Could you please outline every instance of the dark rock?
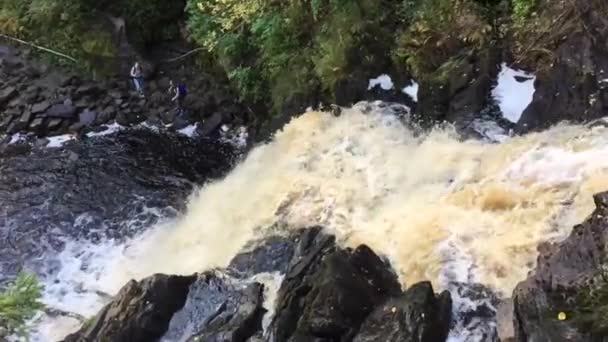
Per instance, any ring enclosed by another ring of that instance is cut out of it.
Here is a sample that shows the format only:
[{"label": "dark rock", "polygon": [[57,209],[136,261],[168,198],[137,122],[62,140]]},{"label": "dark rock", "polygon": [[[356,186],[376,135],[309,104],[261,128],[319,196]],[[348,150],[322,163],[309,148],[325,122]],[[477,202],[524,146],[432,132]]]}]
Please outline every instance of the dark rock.
[{"label": "dark rock", "polygon": [[[608,71],[608,55],[605,48],[605,43],[608,39],[608,23],[606,19],[608,12],[603,1],[585,0],[572,0],[569,5],[577,14],[564,35],[555,36],[551,44],[551,62],[540,66],[542,70],[538,73],[535,85],[535,92],[532,102],[523,113],[517,125],[517,131],[522,132],[546,128],[561,121],[584,122],[605,116],[608,112],[608,91],[605,87],[606,72]],[[563,9],[563,4],[548,1],[538,13],[540,20],[554,20],[555,13]]]},{"label": "dark rock", "polygon": [[48,101],[44,101],[33,105],[31,110],[33,114],[37,114],[45,112],[50,106],[50,104]]},{"label": "dark rock", "polygon": [[26,111],[24,111],[18,121],[23,126],[22,130],[23,129],[26,127],[27,127],[33,116],[32,112],[28,110]]},{"label": "dark rock", "polygon": [[[536,268],[525,281],[518,284],[513,294],[516,341],[552,342],[557,341],[570,341],[585,342],[606,341],[607,335],[595,334],[583,329],[576,315],[582,311],[578,306],[578,294],[590,294],[598,286],[605,283],[604,265],[608,240],[608,193],[602,193],[594,196],[596,208],[583,224],[574,227],[569,237],[562,242],[554,244],[546,244],[539,246],[539,255]],[[566,313],[566,319],[560,321],[557,316],[561,312]]]},{"label": "dark rock", "polygon": [[172,123],[174,121],[177,114],[176,110],[170,109],[168,110],[167,110],[160,112],[160,117],[163,123],[168,124]]},{"label": "dark rock", "polygon": [[62,118],[69,119],[73,118],[76,112],[76,108],[72,106],[64,104],[56,104],[52,106],[45,112],[44,116],[49,117]]},{"label": "dark rock", "polygon": [[0,131],[5,130],[9,127],[10,123],[12,122],[14,117],[11,115],[6,115],[6,113],[2,120],[0,120]]},{"label": "dark rock", "polygon": [[420,81],[419,100],[416,111],[421,114],[424,122],[432,124],[446,120],[452,122],[457,122],[463,120],[469,120],[472,116],[488,106],[490,98],[491,80],[495,78],[498,73],[499,55],[497,49],[490,47],[482,51],[456,56],[445,63],[436,71]]},{"label": "dark rock", "polygon": [[116,123],[122,126],[129,126],[130,123],[127,117],[124,113],[125,112],[120,112],[115,116]]},{"label": "dark rock", "polygon": [[0,91],[0,106],[4,106],[5,105],[10,101],[17,95],[17,91],[16,87],[12,86],[8,86],[1,90]]},{"label": "dark rock", "polygon": [[31,131],[36,132],[40,132],[42,127],[43,119],[44,118],[36,118],[30,123],[29,128]]},{"label": "dark rock", "polygon": [[85,98],[81,98],[74,103],[74,107],[77,109],[81,110],[89,107],[91,102],[87,99]]},{"label": "dark rock", "polygon": [[262,328],[262,319],[265,311],[262,305],[264,298],[262,284],[252,283],[245,285],[232,283],[219,277],[211,272],[202,275],[191,285],[186,302],[183,308],[175,314],[171,320],[167,333],[163,336],[162,341],[245,341]]},{"label": "dark rock", "polygon": [[222,124],[224,123],[224,119],[221,113],[215,113],[215,114],[203,122],[201,129],[201,135],[203,136],[207,136],[217,131]]},{"label": "dark rock", "polygon": [[23,98],[17,97],[7,103],[9,104],[7,106],[7,107],[12,108],[18,108],[23,107],[26,102]]},{"label": "dark rock", "polygon": [[24,103],[25,102],[30,103],[36,101],[38,98],[40,93],[40,89],[39,87],[35,85],[31,85],[26,89],[22,93]]},{"label": "dark rock", "polygon": [[86,126],[89,126],[95,123],[97,116],[97,112],[88,110],[84,110],[86,111],[80,113],[79,116],[79,122]]},{"label": "dark rock", "polygon": [[143,342],[159,340],[167,330],[170,321],[175,312],[183,307],[187,297],[189,286],[196,280],[195,276],[184,277],[179,276],[155,275],[139,282],[132,280],[123,287],[112,302],[105,307],[93,320],[90,324],[86,325],[77,332],[65,338],[65,342],[105,341],[122,342]]},{"label": "dark rock", "polygon": [[325,339],[349,341],[355,336],[367,315],[373,311],[375,306],[379,305],[389,297],[399,295],[400,287],[396,277],[380,259],[367,246],[362,246],[353,251],[336,249],[333,238],[320,233],[303,238],[295,251],[294,262],[286,275],[277,297],[276,314],[269,328],[271,338],[280,341],[312,341],[318,339]]},{"label": "dark rock", "polygon": [[21,72],[31,79],[39,78],[41,74],[40,70],[31,65],[28,65],[24,67]]},{"label": "dark rock", "polygon": [[398,341],[403,342],[428,342],[445,341],[449,332],[451,317],[451,300],[449,292],[444,292],[437,298],[429,282],[422,282],[413,286],[399,297],[391,299],[375,309],[368,317],[362,325],[359,334],[354,338],[354,342]]},{"label": "dark rock", "polygon": [[22,130],[24,128],[18,122],[18,120],[13,120],[7,127],[6,132],[9,134],[14,134]]},{"label": "dark rock", "polygon": [[68,127],[68,132],[71,133],[80,133],[84,127],[83,123],[77,122],[72,124]]},{"label": "dark rock", "polygon": [[158,92],[153,92],[148,98],[150,102],[154,103],[158,103],[169,102],[169,96],[164,93],[157,91]]},{"label": "dark rock", "polygon": [[236,277],[248,278],[256,274],[278,272],[282,274],[286,273],[290,262],[293,256],[296,244],[303,232],[299,232],[288,236],[273,236],[266,238],[262,241],[256,241],[254,244],[255,248],[250,251],[240,253],[232,259],[228,268],[229,272]]},{"label": "dark rock", "polygon": [[103,111],[99,112],[96,119],[95,124],[104,124],[108,122],[114,118],[116,112],[116,108],[112,106],[109,106],[105,108],[104,107]]},{"label": "dark rock", "polygon": [[58,83],[60,87],[65,87],[69,86],[76,77],[72,75],[65,74],[61,74],[63,75],[60,75]]},{"label": "dark rock", "polygon": [[76,97],[82,97],[88,95],[92,95],[96,94],[99,90],[97,86],[93,84],[84,84],[86,85],[82,85],[76,89],[75,93],[74,93]]},{"label": "dark rock", "polygon": [[47,126],[49,130],[54,130],[60,126],[62,122],[62,119],[58,118],[54,118],[50,120],[49,119]]},{"label": "dark rock", "polygon": [[120,99],[124,97],[123,93],[117,90],[112,90],[108,92],[109,96],[114,99]]}]

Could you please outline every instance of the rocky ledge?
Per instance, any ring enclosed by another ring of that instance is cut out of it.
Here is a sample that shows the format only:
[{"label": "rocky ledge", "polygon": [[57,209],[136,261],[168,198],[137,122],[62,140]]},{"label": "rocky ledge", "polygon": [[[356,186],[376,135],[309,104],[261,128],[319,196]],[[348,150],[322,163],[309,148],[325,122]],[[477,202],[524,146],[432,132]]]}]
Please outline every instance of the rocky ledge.
[{"label": "rocky ledge", "polygon": [[596,209],[584,223],[575,227],[569,237],[561,243],[540,245],[536,270],[523,282],[518,285],[514,292],[514,308],[515,340],[520,341],[549,342],[570,341],[585,342],[608,341],[608,278],[606,274],[608,231],[608,192],[594,196]]},{"label": "rocky ledge", "polygon": [[[324,234],[319,227],[303,230],[290,237],[272,237],[251,250],[235,257],[228,268],[185,277],[178,276],[156,275],[138,282],[131,280],[97,316],[75,333],[65,338],[65,342],[80,341],[310,341],[421,341],[436,342],[445,340],[451,323],[451,299],[449,293],[435,294],[430,282],[417,283],[404,292],[390,266],[365,245],[354,249],[344,249],[337,246],[334,237]],[[284,275],[273,306],[264,296],[265,286],[253,279],[252,275],[269,272]]]},{"label": "rocky ledge", "polygon": [[[87,79],[72,72],[44,64],[32,57],[32,53],[26,49],[17,49],[7,45],[2,45],[0,40],[0,143],[2,135],[10,135],[20,132],[31,133],[41,137],[92,130],[101,125],[114,121],[123,126],[131,126],[145,121],[154,125],[172,125],[177,130],[195,122],[204,122],[201,133],[208,134],[223,124],[232,122],[237,125],[245,124],[248,119],[245,109],[227,89],[208,75],[200,75],[186,66],[164,66],[162,71],[156,66],[149,65],[146,69],[146,97],[142,98],[133,92],[129,78],[125,74],[100,80]],[[179,118],[168,93],[170,77],[185,82],[188,89],[188,95],[185,102],[189,114]]]}]

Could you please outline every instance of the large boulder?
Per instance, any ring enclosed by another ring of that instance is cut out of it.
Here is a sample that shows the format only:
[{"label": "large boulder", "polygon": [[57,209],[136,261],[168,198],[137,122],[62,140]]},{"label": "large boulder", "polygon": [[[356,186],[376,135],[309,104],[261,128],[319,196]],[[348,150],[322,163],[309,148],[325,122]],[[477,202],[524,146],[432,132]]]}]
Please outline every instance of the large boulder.
[{"label": "large boulder", "polygon": [[[413,319],[406,321],[406,331],[403,336],[412,337],[402,341],[432,341],[419,331],[428,331],[432,325],[440,338],[448,328],[451,307],[449,299],[449,294],[445,293],[442,300],[436,300],[431,290],[432,300],[420,300],[421,295],[403,295],[397,277],[386,263],[365,245],[361,246],[353,250],[337,248],[333,237],[319,232],[303,236],[296,249],[289,269],[279,291],[275,308],[276,312],[268,330],[271,340],[282,341],[354,341],[361,329],[360,341],[369,341],[374,336],[380,314],[371,314],[376,310],[380,313],[386,305],[392,305],[392,301],[400,302],[400,313]],[[366,330],[361,330],[362,325],[369,318]],[[428,318],[421,318],[420,313],[429,313]],[[439,312],[448,314],[429,314]],[[417,336],[426,338],[417,340]]]},{"label": "large boulder", "polygon": [[8,86],[1,90],[0,91],[0,106],[4,106],[18,94],[16,87],[12,86]]},{"label": "large boulder", "polygon": [[373,342],[377,341],[396,342],[426,342],[445,341],[449,331],[451,316],[451,299],[449,293],[445,292],[436,297],[431,284],[426,281],[413,286],[402,295],[398,297],[390,299],[382,305],[378,307],[368,317],[362,325],[361,330],[354,340],[356,342]]},{"label": "large boulder", "polygon": [[240,284],[212,272],[201,275],[191,286],[186,303],[182,309],[175,314],[171,320],[168,331],[161,340],[166,342],[177,341],[245,341],[262,329],[262,319],[265,312],[263,306],[263,285],[256,283]]},{"label": "large boulder", "polygon": [[113,301],[109,304],[95,317],[91,323],[85,325],[77,332],[65,338],[64,342],[89,342],[96,341],[103,342],[107,341],[120,342],[145,342],[158,340],[166,332],[173,314],[184,306],[190,285],[196,280],[196,276],[171,276],[158,274],[145,279],[139,282],[132,280],[123,287]]},{"label": "large boulder", "polygon": [[73,105],[67,104],[56,104],[52,106],[47,110],[46,110],[43,116],[53,118],[59,118],[70,119],[74,117],[76,113],[76,109]]},{"label": "large boulder", "polygon": [[434,124],[445,120],[459,124],[463,121],[469,121],[474,116],[489,105],[491,85],[498,72],[499,59],[500,55],[497,49],[492,47],[481,51],[476,51],[454,56],[435,71],[420,79],[419,102],[417,106],[417,111],[421,116],[422,121],[428,124]]},{"label": "large boulder", "polygon": [[[514,304],[514,314],[516,341],[548,342],[571,341],[583,342],[588,341],[608,341],[608,332],[606,319],[601,310],[606,310],[608,303],[605,292],[608,288],[608,282],[605,275],[608,235],[608,192],[594,196],[596,209],[584,223],[575,227],[569,237],[561,243],[543,245],[539,247],[540,253],[536,268],[530,276],[516,287],[513,298]],[[604,299],[588,301],[596,294],[604,294]]]}]

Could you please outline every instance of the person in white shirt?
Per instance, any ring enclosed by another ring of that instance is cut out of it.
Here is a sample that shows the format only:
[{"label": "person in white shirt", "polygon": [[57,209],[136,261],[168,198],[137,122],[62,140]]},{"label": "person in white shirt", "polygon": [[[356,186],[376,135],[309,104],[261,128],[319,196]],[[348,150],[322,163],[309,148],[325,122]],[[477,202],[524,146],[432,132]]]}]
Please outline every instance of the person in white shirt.
[{"label": "person in white shirt", "polygon": [[144,89],[143,91],[144,85],[143,72],[139,62],[136,62],[131,69],[130,75],[133,80],[135,87],[136,90],[140,95],[142,98],[144,95]]}]

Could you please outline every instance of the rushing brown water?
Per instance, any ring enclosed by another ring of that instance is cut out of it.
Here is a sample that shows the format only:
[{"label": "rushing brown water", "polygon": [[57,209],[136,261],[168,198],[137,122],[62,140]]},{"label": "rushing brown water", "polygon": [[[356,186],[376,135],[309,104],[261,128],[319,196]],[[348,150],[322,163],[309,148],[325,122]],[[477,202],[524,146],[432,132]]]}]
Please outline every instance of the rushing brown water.
[{"label": "rushing brown water", "polygon": [[541,133],[512,138],[498,145],[474,140],[462,141],[448,128],[417,138],[395,118],[374,114],[364,114],[352,108],[339,117],[317,112],[310,112],[294,120],[268,144],[257,148],[223,180],[205,186],[190,199],[187,214],[174,224],[153,231],[136,243],[129,258],[116,269],[114,286],[118,287],[129,277],[142,277],[156,272],[189,273],[226,264],[252,237],[266,234],[266,229],[277,222],[292,228],[321,224],[347,245],[367,244],[390,258],[405,285],[428,278],[440,287],[450,281],[475,282],[483,284],[506,296],[534,265],[537,246],[540,242],[562,238],[593,209],[590,195],[608,187],[608,148],[605,129],[601,127],[591,130],[581,126],[559,126]]},{"label": "rushing brown water", "polygon": [[292,121],[269,143],[256,148],[222,180],[207,184],[190,197],[186,215],[151,229],[126,245],[104,247],[98,273],[83,280],[84,286],[113,294],[130,278],[141,278],[158,272],[187,274],[227,264],[251,238],[275,232],[278,226],[290,229],[322,224],[345,245],[353,246],[364,243],[390,259],[404,285],[421,280],[431,280],[438,289],[449,288],[451,283],[481,284],[502,296],[508,297],[515,286],[535,264],[538,243],[563,239],[574,224],[582,221],[593,209],[592,194],[608,187],[608,133],[605,128],[561,125],[540,133],[510,138],[499,144],[475,140],[463,140],[450,128],[438,129],[418,137],[395,117],[374,113],[365,114],[354,107],[335,117],[325,113],[309,112]]}]

